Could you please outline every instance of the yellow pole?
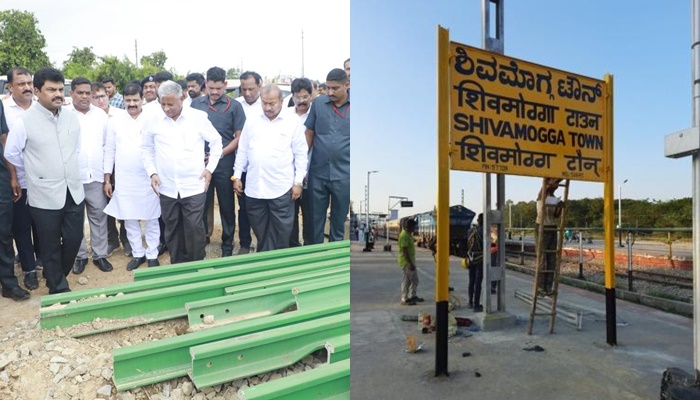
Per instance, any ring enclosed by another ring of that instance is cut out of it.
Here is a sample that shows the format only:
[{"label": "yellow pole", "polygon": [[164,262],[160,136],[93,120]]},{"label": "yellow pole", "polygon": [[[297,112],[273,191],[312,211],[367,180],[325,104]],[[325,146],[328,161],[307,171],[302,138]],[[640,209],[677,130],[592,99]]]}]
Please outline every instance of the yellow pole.
[{"label": "yellow pole", "polygon": [[605,80],[607,89],[606,96],[606,122],[605,127],[607,140],[606,141],[606,148],[607,168],[605,172],[606,176],[604,187],[604,220],[605,242],[605,275],[606,309],[607,343],[611,345],[617,345],[616,324],[615,283],[615,242],[614,219],[614,145],[613,122],[613,76],[609,74],[605,74]]},{"label": "yellow pole", "polygon": [[436,363],[435,376],[448,375],[447,364],[448,351],[447,332],[448,325],[449,279],[449,176],[450,169],[449,160],[449,122],[450,118],[449,65],[449,30],[438,26],[437,71],[437,116],[438,160],[437,212],[436,221],[437,244],[436,263]]}]

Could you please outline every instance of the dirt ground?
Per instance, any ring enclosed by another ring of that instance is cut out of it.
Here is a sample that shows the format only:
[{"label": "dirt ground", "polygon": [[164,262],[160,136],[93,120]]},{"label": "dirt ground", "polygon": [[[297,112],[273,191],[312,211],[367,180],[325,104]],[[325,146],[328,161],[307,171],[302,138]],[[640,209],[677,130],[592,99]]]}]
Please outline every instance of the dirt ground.
[{"label": "dirt ground", "polygon": [[[188,378],[177,379],[118,394],[111,381],[112,373],[111,349],[182,334],[187,328],[187,321],[183,319],[169,321],[77,339],[70,338],[59,330],[42,332],[39,325],[40,298],[49,293],[39,270],[40,288],[31,291],[31,298],[22,302],[0,297],[0,399],[90,399],[100,398],[124,400],[170,398],[171,393],[191,393],[180,398],[187,399],[235,399],[235,393],[240,387],[271,378],[263,376],[216,387],[202,392],[192,389]],[[114,269],[110,272],[102,272],[90,261],[81,275],[69,274],[68,279],[72,291],[109,286],[133,281],[133,272],[125,270],[130,259],[121,248],[108,258]],[[210,243],[206,245],[206,258],[216,258],[221,256],[221,228],[216,207],[214,229]],[[158,257],[161,265],[171,264],[168,252]],[[23,272],[17,263],[14,270],[22,287]],[[238,252],[238,238],[236,230],[234,255]],[[287,371],[276,371],[276,376],[285,376]],[[86,277],[88,281],[81,285],[77,279]],[[301,365],[290,369],[290,373],[305,366]],[[86,237],[89,237],[89,230],[86,224]],[[253,248],[256,239],[253,234]],[[145,264],[139,268],[146,268]]]}]

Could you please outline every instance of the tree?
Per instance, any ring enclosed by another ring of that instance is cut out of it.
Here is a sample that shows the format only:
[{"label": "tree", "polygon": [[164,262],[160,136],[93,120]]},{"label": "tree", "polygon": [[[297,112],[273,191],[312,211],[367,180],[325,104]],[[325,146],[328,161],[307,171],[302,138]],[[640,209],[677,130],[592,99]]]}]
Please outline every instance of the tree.
[{"label": "tree", "polygon": [[14,10],[0,11],[0,72],[5,73],[15,66],[21,66],[26,68],[33,72],[40,68],[47,67],[52,65],[47,54],[43,51],[47,44],[45,38],[39,29],[37,28],[38,22],[33,13],[24,11]]},{"label": "tree", "polygon": [[117,87],[121,89],[128,83],[134,80],[140,80],[149,73],[143,75],[142,71],[125,56],[124,56],[122,60],[115,56],[107,56],[103,57],[100,57],[100,62],[95,70],[95,78],[101,81],[103,79],[107,77],[111,77],[115,79]]},{"label": "tree", "polygon": [[95,78],[95,69],[97,66],[97,57],[91,47],[84,47],[81,49],[74,47],[64,64],[62,71],[67,79],[72,79],[80,76],[85,77],[91,80]]},{"label": "tree", "polygon": [[143,66],[150,66],[155,67],[159,70],[163,70],[165,68],[165,64],[167,60],[167,57],[164,51],[160,50],[148,55],[143,56],[140,61]]},{"label": "tree", "polygon": [[229,79],[238,79],[242,73],[241,69],[240,68],[232,67],[234,68],[229,68],[226,72],[226,78]]}]

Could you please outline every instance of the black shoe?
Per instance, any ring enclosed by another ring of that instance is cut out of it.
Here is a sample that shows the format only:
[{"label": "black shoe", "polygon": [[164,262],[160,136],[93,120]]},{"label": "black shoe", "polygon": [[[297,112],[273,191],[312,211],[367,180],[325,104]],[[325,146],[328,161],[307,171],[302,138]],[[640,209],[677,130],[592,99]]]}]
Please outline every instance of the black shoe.
[{"label": "black shoe", "polygon": [[37,289],[39,285],[37,277],[36,272],[32,271],[25,274],[24,281],[24,285],[28,290],[32,290]]},{"label": "black shoe", "polygon": [[424,299],[416,296],[415,296],[408,300],[412,300],[414,302],[424,302]]},{"label": "black shoe", "polygon": [[110,257],[114,252],[120,248],[120,244],[118,243],[114,243],[116,244],[108,244],[107,257]]},{"label": "black shoe", "polygon": [[106,258],[99,258],[101,259],[97,259],[93,260],[93,264],[95,264],[98,268],[99,269],[104,272],[109,272],[113,270],[113,267]]},{"label": "black shoe", "polygon": [[411,306],[416,305],[416,302],[410,299],[403,301],[399,304],[403,305],[407,305]]},{"label": "black shoe", "polygon": [[250,248],[246,247],[241,247],[239,250],[238,255],[249,254],[250,252]]},{"label": "black shoe", "polygon": [[166,245],[161,243],[158,247],[158,256],[161,256],[163,254],[168,250]]},{"label": "black shoe", "polygon": [[483,312],[483,306],[481,305],[476,305],[475,307],[474,305],[473,311],[476,312]]},{"label": "black shoe", "polygon": [[72,271],[76,274],[80,274],[83,272],[88,261],[87,259],[76,259]]},{"label": "black shoe", "polygon": [[158,259],[151,259],[153,260],[148,260],[148,267],[155,267],[160,266]]},{"label": "black shoe", "polygon": [[124,247],[124,253],[126,257],[132,257],[133,254],[131,246],[128,244],[126,244],[122,247]]},{"label": "black shoe", "polygon": [[2,288],[2,297],[10,298],[14,300],[25,300],[30,297],[30,293],[18,286],[8,288]]},{"label": "black shoe", "polygon": [[232,256],[232,250],[222,250],[222,257],[228,257]]},{"label": "black shoe", "polygon": [[130,271],[137,269],[139,266],[146,262],[146,258],[147,257],[143,256],[138,258],[133,258],[127,265],[127,270]]}]

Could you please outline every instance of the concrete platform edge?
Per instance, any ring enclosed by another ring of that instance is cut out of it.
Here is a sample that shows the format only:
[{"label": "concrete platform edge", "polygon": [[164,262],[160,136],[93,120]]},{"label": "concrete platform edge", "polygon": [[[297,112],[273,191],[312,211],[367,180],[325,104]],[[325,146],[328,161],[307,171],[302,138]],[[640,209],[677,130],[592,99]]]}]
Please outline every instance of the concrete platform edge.
[{"label": "concrete platform edge", "polygon": [[[667,299],[659,298],[628,291],[620,288],[615,288],[616,297],[622,300],[643,305],[679,315],[692,318],[693,316],[693,304]],[[595,283],[567,277],[560,277],[560,283],[579,288],[603,294],[605,293],[605,286]],[[506,263],[507,268],[517,272],[533,275],[533,273],[530,269],[511,263]]]}]

